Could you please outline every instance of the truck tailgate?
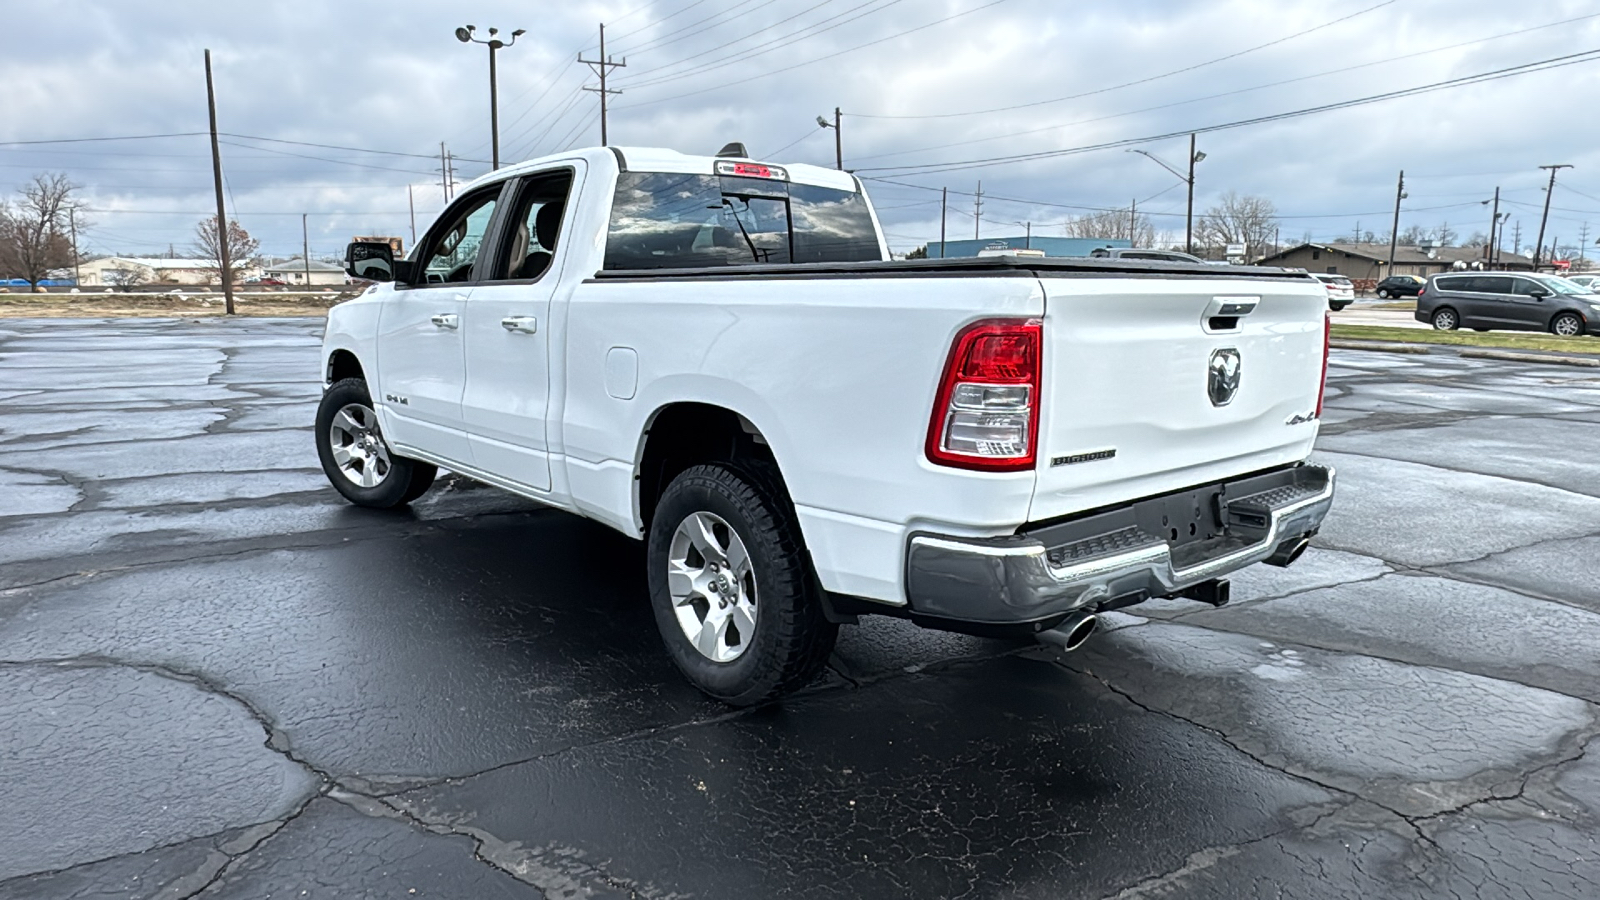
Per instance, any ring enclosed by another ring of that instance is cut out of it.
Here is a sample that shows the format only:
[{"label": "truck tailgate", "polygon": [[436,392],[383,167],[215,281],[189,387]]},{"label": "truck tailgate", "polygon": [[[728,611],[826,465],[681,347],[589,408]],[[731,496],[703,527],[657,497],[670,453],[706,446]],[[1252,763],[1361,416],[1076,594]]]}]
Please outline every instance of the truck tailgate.
[{"label": "truck tailgate", "polygon": [[1132,278],[1050,277],[1041,278],[1046,296],[1038,467],[1029,521],[1038,522],[1302,460],[1317,435],[1315,415],[1322,383],[1327,290],[1312,278],[1162,277]]}]

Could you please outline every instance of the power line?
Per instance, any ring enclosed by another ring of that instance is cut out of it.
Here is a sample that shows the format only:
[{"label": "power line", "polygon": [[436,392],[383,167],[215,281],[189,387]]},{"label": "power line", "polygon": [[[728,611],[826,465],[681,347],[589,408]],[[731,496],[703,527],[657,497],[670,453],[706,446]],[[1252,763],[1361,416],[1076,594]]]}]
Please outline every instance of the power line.
[{"label": "power line", "polygon": [[[698,26],[729,14],[750,3],[755,0],[740,0],[732,6],[677,29],[644,41],[638,45],[621,48],[621,52],[637,54],[646,50],[655,49],[682,40],[711,29],[707,27],[679,37],[672,37],[682,34]],[[773,0],[767,0],[768,4]]]},{"label": "power line", "polygon": [[[1223,92],[1116,113],[969,140],[876,154],[852,156],[856,162],[965,146],[1053,131],[1058,129],[1079,126],[1221,98],[1349,72],[1489,42],[1593,18],[1600,17],[1599,12],[1515,31],[1397,56],[1392,56],[1369,62]],[[863,116],[867,118],[889,118],[885,117]]]},{"label": "power line", "polygon": [[1072,100],[1148,83],[1199,69],[1233,59],[1298,38],[1349,20],[1392,4],[1398,0],[1384,0],[1377,4],[1347,15],[1277,39],[1223,56],[1167,72],[1090,91],[1051,99],[988,109],[951,113],[912,115],[895,115],[851,114],[864,118],[897,119],[931,119],[960,117],[1010,111]]},{"label": "power line", "polygon": [[736,82],[723,83],[716,86],[636,103],[617,109],[631,109],[733,87],[743,87],[756,80],[800,68],[850,53],[933,27],[999,5],[1007,0],[992,0],[968,10],[943,17],[934,21],[849,48],[788,66],[753,75],[742,77]]},{"label": "power line", "polygon": [[[647,30],[681,14],[707,1],[705,0],[692,0],[694,1],[663,17],[634,30],[618,36],[616,40],[622,40]],[[632,13],[614,18],[613,21],[619,21]],[[590,49],[586,47],[580,49]]]},{"label": "power line", "polygon": [[954,171],[1057,157],[1171,139],[1194,133],[1207,133],[1307,116],[1317,113],[1349,108],[1473,84],[1483,83],[1535,71],[1542,71],[1593,61],[1600,56],[1600,48],[1491,71],[1354,99],[1201,127],[1189,127],[1158,135],[1117,140],[1071,148],[995,157],[914,165],[859,168],[858,172],[881,171],[924,174]]},{"label": "power line", "polygon": [[206,136],[210,132],[187,132],[183,133],[173,133],[121,136],[34,140],[16,141],[0,141],[0,145],[7,146],[20,146],[43,145],[144,140],[184,137]]},{"label": "power line", "polygon": [[[875,9],[866,9],[881,0],[870,0],[834,15],[755,45],[698,65],[687,70],[654,78],[641,78],[646,74],[671,68],[729,47],[800,17],[834,1],[823,0],[786,18],[696,54],[637,73],[625,86],[631,88],[652,86],[699,74],[759,56],[794,44],[897,4],[904,0],[889,0]],[[859,14],[825,27],[821,27],[853,13]]]}]

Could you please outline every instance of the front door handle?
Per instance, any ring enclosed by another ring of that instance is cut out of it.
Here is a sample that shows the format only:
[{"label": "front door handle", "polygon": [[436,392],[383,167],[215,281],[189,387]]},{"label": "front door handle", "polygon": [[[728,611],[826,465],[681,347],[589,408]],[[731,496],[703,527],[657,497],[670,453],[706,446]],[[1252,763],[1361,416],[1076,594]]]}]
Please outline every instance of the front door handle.
[{"label": "front door handle", "polygon": [[440,328],[454,330],[459,327],[459,315],[455,314],[439,314],[431,317],[431,322],[436,326]]},{"label": "front door handle", "polygon": [[529,316],[515,316],[503,318],[501,324],[508,332],[536,334],[536,318]]}]

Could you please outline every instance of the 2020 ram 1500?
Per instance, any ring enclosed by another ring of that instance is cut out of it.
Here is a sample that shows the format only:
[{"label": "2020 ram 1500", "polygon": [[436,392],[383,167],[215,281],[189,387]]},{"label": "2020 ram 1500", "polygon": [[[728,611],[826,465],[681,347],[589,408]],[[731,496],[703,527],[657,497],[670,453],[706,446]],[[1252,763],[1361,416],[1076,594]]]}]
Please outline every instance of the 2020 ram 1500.
[{"label": "2020 ram 1500", "polygon": [[1096,613],[1167,595],[1226,602],[1228,573],[1260,561],[1286,566],[1300,554],[1332,505],[1333,472],[1305,462],[1318,431],[1327,354],[1326,289],[1307,274],[1276,269],[1119,260],[1014,258],[891,261],[863,185],[843,171],[752,162],[736,144],[715,158],[644,149],[590,148],[500,169],[464,188],[404,261],[382,244],[351,244],[351,272],[384,282],[329,311],[316,442],[329,479],[354,504],[397,507],[426,492],[439,466],[612,526],[647,543],[649,599],[669,653],[689,681],[730,704],[754,704],[806,683],[824,663],[839,625],[867,612],[903,616],[928,627],[1031,636],[1069,650],[1093,632]]}]

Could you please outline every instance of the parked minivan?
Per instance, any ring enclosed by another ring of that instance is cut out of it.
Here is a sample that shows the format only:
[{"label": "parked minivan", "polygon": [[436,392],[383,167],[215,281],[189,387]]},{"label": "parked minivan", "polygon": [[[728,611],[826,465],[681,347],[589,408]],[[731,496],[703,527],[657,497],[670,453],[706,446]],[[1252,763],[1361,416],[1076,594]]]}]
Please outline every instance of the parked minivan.
[{"label": "parked minivan", "polygon": [[1446,273],[1431,276],[1419,295],[1415,317],[1418,321],[1431,323],[1437,330],[1454,330],[1460,326],[1482,331],[1494,329],[1546,331],[1562,336],[1576,336],[1593,332],[1600,317],[1600,297],[1587,288],[1557,276],[1503,273]]}]

